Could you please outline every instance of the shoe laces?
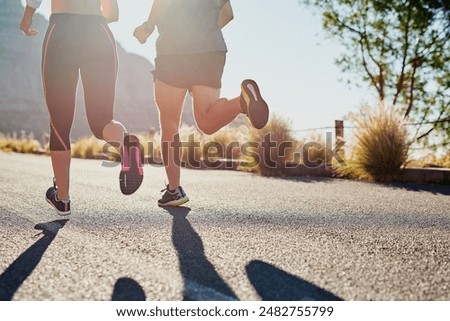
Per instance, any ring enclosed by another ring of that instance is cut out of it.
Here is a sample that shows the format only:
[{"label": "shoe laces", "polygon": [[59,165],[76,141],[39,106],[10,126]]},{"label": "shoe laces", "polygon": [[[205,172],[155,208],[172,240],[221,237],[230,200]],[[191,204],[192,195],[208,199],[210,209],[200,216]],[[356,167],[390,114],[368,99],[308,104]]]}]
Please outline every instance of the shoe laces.
[{"label": "shoe laces", "polygon": [[162,191],[161,189],[161,193],[163,193],[167,191],[167,192],[172,193],[169,188],[169,184],[165,184],[166,186]]},{"label": "shoe laces", "polygon": [[166,185],[166,189],[165,187],[162,191],[161,189],[161,193],[167,192],[171,194],[172,195],[176,193],[177,189],[181,189],[181,187],[177,188],[176,189],[172,191],[169,189],[169,185],[167,183]]}]

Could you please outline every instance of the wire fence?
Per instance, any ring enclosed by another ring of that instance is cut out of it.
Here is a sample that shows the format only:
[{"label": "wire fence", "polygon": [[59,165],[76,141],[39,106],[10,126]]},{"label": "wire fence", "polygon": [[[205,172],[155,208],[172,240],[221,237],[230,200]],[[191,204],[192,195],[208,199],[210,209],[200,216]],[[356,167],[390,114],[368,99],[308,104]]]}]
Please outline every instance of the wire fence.
[{"label": "wire fence", "polygon": [[[296,129],[292,131],[295,133],[313,133],[319,131],[328,130],[335,130],[335,136],[344,139],[344,129],[353,129],[357,128],[356,126],[346,125],[343,120],[336,120],[335,126],[328,126],[311,128],[303,129]],[[412,151],[423,151],[437,149],[448,146],[449,142],[444,141],[437,144],[428,144],[427,146],[423,146],[411,144],[409,149]],[[450,123],[450,117],[435,121],[426,121],[420,122],[404,123],[403,126],[412,127],[424,126],[429,125],[435,125],[443,123]],[[416,137],[412,140],[414,140],[418,137]]]},{"label": "wire fence", "polygon": [[[413,126],[430,125],[434,125],[436,124],[449,122],[450,124],[450,119],[443,119],[445,120],[433,121],[422,122],[410,123],[406,123],[402,125],[404,126]],[[295,132],[311,132],[319,130],[327,130],[336,129],[336,126],[328,126],[326,127],[322,127],[303,129],[299,129],[293,131]],[[345,129],[354,129],[357,127],[353,126],[344,126]]]}]

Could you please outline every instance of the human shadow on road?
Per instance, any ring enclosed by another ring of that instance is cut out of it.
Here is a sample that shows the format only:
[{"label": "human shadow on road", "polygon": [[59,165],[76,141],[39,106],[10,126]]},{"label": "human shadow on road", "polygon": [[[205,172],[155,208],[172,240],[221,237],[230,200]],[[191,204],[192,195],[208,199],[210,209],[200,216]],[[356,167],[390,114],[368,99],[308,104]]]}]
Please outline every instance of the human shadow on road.
[{"label": "human shadow on road", "polygon": [[342,299],[332,293],[321,288],[307,281],[303,280],[280,269],[270,264],[257,260],[253,260],[246,267],[246,271],[249,279],[262,300],[267,301],[340,301]]},{"label": "human shadow on road", "polygon": [[121,278],[116,281],[113,292],[111,301],[145,301],[146,297],[145,293],[142,287],[135,280],[128,278]]},{"label": "human shadow on road", "polygon": [[39,223],[33,228],[43,231],[34,236],[37,237],[43,235],[37,241],[17,258],[0,276],[0,301],[10,301],[18,289],[27,278],[28,278],[39,263],[43,255],[55,238],[61,228],[62,229],[69,220],[66,219],[62,220],[57,220],[45,223]]},{"label": "human shadow on road", "polygon": [[173,244],[178,254],[180,269],[184,282],[184,287],[183,300],[188,301],[220,301],[237,300],[236,295],[219,275],[214,267],[205,255],[203,243],[199,235],[193,228],[186,218],[191,209],[183,206],[176,208],[164,208],[173,216],[172,235]]}]

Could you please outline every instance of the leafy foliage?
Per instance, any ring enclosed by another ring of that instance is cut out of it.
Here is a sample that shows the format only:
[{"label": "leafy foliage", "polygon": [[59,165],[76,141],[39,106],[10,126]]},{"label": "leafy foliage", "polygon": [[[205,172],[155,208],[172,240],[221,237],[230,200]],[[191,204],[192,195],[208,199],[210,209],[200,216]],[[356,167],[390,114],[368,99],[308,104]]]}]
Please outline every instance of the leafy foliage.
[{"label": "leafy foliage", "polygon": [[322,13],[324,29],[333,37],[343,44],[346,49],[336,60],[344,72],[358,75],[363,84],[369,84],[376,92],[380,100],[393,105],[400,109],[410,122],[416,125],[414,140],[429,144],[427,140],[429,134],[434,131],[440,133],[442,145],[448,145],[450,141],[450,2],[441,0],[300,0],[305,4],[316,8]]}]

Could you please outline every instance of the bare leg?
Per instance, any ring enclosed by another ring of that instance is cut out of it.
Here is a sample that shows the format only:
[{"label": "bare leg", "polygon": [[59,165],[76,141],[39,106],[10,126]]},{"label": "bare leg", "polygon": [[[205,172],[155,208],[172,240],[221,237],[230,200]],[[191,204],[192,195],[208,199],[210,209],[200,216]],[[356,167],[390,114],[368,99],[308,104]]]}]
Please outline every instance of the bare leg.
[{"label": "bare leg", "polygon": [[[67,200],[69,197],[70,175],[71,150],[66,150],[64,151],[51,151],[51,158],[54,175],[57,183],[58,189],[57,196],[58,200]],[[126,131],[123,125],[115,121],[113,121],[104,127],[103,133],[105,141],[106,141],[112,144],[116,147],[120,147],[123,141],[124,134]]]},{"label": "bare leg", "polygon": [[55,178],[56,179],[58,188],[57,195],[58,200],[67,200],[69,197],[69,181],[70,173],[71,151],[69,150],[65,151],[51,151],[51,157],[53,170]]},{"label": "bare leg", "polygon": [[180,152],[179,148],[174,148],[179,142],[179,129],[182,110],[187,89],[179,88],[171,86],[156,79],[155,82],[155,97],[159,112],[161,131],[161,144],[162,154],[166,172],[169,182],[169,189],[173,190],[180,186]]},{"label": "bare leg", "polygon": [[220,98],[220,89],[203,86],[193,86],[191,89],[193,95],[194,105],[194,113],[197,125],[201,131],[208,135],[211,135],[230,123],[241,113],[240,97],[229,100],[225,98]]}]

